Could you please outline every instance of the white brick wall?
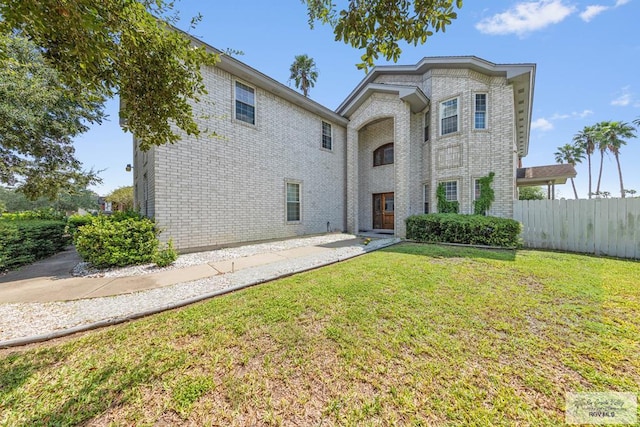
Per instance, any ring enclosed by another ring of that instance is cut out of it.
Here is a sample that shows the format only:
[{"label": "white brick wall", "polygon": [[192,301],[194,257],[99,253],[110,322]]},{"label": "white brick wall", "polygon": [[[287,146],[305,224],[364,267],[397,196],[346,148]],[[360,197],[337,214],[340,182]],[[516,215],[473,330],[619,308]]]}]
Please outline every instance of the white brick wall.
[{"label": "white brick wall", "polygon": [[[352,232],[372,228],[372,193],[395,192],[395,235],[404,236],[406,216],[423,212],[423,184],[429,184],[431,212],[436,210],[436,190],[438,182],[457,179],[461,213],[473,213],[474,180],[494,171],[495,200],[489,214],[511,217],[515,195],[515,172],[517,157],[515,150],[513,89],[504,77],[487,76],[468,69],[432,69],[421,75],[381,75],[375,83],[418,86],[430,98],[430,141],[424,142],[424,111],[412,113],[408,104],[392,93],[373,93],[350,116],[347,128],[243,80],[238,80],[256,90],[256,126],[234,120],[234,89],[236,77],[218,68],[209,68],[203,74],[209,95],[194,108],[200,128],[215,131],[216,135],[185,137],[178,143],[154,148],[145,156],[134,152],[136,201],[142,209],[143,175],[148,175],[148,212],[164,230],[163,241],[171,238],[178,249],[185,250],[251,241],[263,240],[346,229]],[[440,103],[453,97],[459,98],[459,130],[455,133],[440,137]],[[285,185],[287,181],[301,183],[301,222],[286,223]],[[475,93],[486,93],[488,102],[488,130],[473,130],[474,97]],[[373,167],[373,150],[389,142],[394,142],[395,164]],[[321,149],[323,120],[332,124],[334,150]]]},{"label": "white brick wall", "polygon": [[[345,226],[344,210],[345,128],[332,122],[333,150],[321,149],[322,118],[261,89],[244,82],[256,89],[256,127],[233,119],[234,106],[233,101],[234,76],[214,67],[203,74],[210,95],[194,108],[200,127],[215,130],[218,136],[184,137],[179,143],[155,147],[155,170],[144,169],[154,177],[155,208],[153,212],[157,224],[164,229],[163,240],[173,239],[176,248],[183,250],[325,232],[329,229],[342,231]],[[285,213],[285,180],[291,180],[301,183],[302,213],[300,222],[287,224]],[[142,185],[141,177],[135,181],[137,186]]]}]

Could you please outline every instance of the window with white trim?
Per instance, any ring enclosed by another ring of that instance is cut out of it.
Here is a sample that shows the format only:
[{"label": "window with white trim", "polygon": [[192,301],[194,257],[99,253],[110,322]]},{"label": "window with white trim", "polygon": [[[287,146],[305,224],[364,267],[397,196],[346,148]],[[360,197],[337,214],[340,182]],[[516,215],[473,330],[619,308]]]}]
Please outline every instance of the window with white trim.
[{"label": "window with white trim", "polygon": [[301,185],[298,183],[286,182],[286,218],[287,222],[297,222],[301,220],[301,199],[300,195]]},{"label": "window with white trim", "polygon": [[481,184],[480,179],[474,179],[474,200],[479,200],[481,196]]},{"label": "window with white trim", "polygon": [[235,118],[240,121],[255,125],[255,89],[237,81],[235,83]]},{"label": "window with white trim", "polygon": [[475,94],[474,101],[474,129],[487,129],[487,94],[481,93],[483,94]]},{"label": "window with white trim", "polygon": [[424,212],[422,213],[429,213],[429,188],[428,184],[424,184],[426,185],[423,185],[423,200]]},{"label": "window with white trim", "polygon": [[458,199],[457,184],[459,183],[456,181],[446,181],[441,183],[444,185],[446,200],[449,201],[457,201]]},{"label": "window with white trim", "polygon": [[440,118],[441,122],[440,133],[441,135],[445,135],[457,132],[459,128],[459,123],[458,98],[455,98],[445,101],[440,104]]},{"label": "window with white trim", "polygon": [[332,129],[331,124],[330,124],[326,122],[322,121],[322,148],[329,149],[327,150],[332,150]]}]

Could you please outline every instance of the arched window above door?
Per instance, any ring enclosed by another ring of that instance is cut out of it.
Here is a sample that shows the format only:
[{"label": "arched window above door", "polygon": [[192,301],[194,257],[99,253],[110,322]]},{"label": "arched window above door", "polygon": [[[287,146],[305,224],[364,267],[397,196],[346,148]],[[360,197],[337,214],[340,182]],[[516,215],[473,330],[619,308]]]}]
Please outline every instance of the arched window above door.
[{"label": "arched window above door", "polygon": [[381,146],[376,149],[373,154],[373,166],[378,166],[390,164],[394,163],[394,143],[389,143]]}]

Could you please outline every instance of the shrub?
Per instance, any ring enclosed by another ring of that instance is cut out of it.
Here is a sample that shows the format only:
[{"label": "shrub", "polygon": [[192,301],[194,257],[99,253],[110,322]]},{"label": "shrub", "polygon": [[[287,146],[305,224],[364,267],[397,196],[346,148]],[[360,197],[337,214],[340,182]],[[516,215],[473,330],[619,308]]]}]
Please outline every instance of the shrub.
[{"label": "shrub", "polygon": [[124,211],[118,211],[114,212],[109,216],[110,220],[115,221],[122,221],[128,219],[142,220],[146,218],[138,212],[134,210],[128,210]]},{"label": "shrub", "polygon": [[78,228],[89,224],[93,221],[94,217],[91,215],[80,215],[76,214],[71,216],[67,219],[67,225],[66,232],[73,236],[76,232]]},{"label": "shrub", "polygon": [[115,266],[125,266],[152,262],[158,249],[159,242],[157,238],[157,231],[152,220],[145,218],[112,218],[105,216],[98,216],[89,224],[85,225],[78,229],[74,239],[77,250],[84,260],[99,268]]},{"label": "shrub", "polygon": [[66,215],[62,212],[57,211],[51,208],[42,208],[44,209],[35,210],[23,211],[11,213],[2,213],[2,220],[14,221],[17,220],[43,220],[66,221]]},{"label": "shrub", "polygon": [[71,242],[64,232],[66,225],[64,221],[44,220],[33,219],[29,220],[19,219],[0,221],[0,270],[16,268],[21,265],[27,264],[54,254],[60,251]]},{"label": "shrub", "polygon": [[517,247],[520,243],[521,224],[512,219],[475,215],[441,214],[425,214],[411,216],[406,219],[407,231],[407,238],[422,242],[434,242],[453,243],[507,247]]},{"label": "shrub", "polygon": [[169,240],[167,247],[157,252],[154,257],[154,261],[158,267],[165,267],[173,263],[177,259],[178,255],[177,251],[173,248],[173,244],[172,240]]}]

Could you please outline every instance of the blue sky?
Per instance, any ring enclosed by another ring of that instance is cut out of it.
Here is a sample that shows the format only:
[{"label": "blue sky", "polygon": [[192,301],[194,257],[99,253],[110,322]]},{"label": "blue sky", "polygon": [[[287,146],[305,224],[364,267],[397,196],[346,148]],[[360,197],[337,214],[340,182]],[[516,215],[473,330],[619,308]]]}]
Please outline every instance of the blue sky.
[{"label": "blue sky", "polygon": [[[640,116],[640,27],[637,22],[640,12],[640,0],[597,0],[581,1],[559,0],[521,1],[494,0],[481,2],[466,0],[456,19],[445,33],[437,33],[422,46],[405,46],[398,64],[414,64],[426,56],[474,55],[495,63],[537,63],[533,110],[533,120],[529,154],[524,160],[525,167],[555,163],[553,154],[560,145],[571,142],[574,135],[585,126],[605,120],[621,120],[629,123]],[[335,40],[331,28],[317,24],[312,31],[308,26],[305,6],[298,0],[226,2],[182,0],[176,3],[186,29],[189,19],[200,11],[204,19],[191,34],[220,49],[231,48],[245,53],[237,58],[284,84],[288,84],[288,71],[295,55],[305,53],[315,59],[319,73],[315,87],[310,90],[310,98],[332,109],[336,108],[365,75],[354,66],[360,61],[361,52]],[[101,196],[120,186],[131,185],[133,176],[125,171],[125,165],[132,162],[131,135],[122,132],[117,125],[117,101],[112,101],[106,106],[112,120],[92,129],[76,140],[77,155],[86,168],[101,169],[104,183],[94,188]],[[625,188],[640,191],[640,138],[630,140],[621,152]],[[605,156],[602,189],[619,197],[619,187],[615,159]],[[576,182],[580,198],[587,197],[587,162],[578,166]],[[558,186],[561,197],[573,198],[571,186]]]}]

